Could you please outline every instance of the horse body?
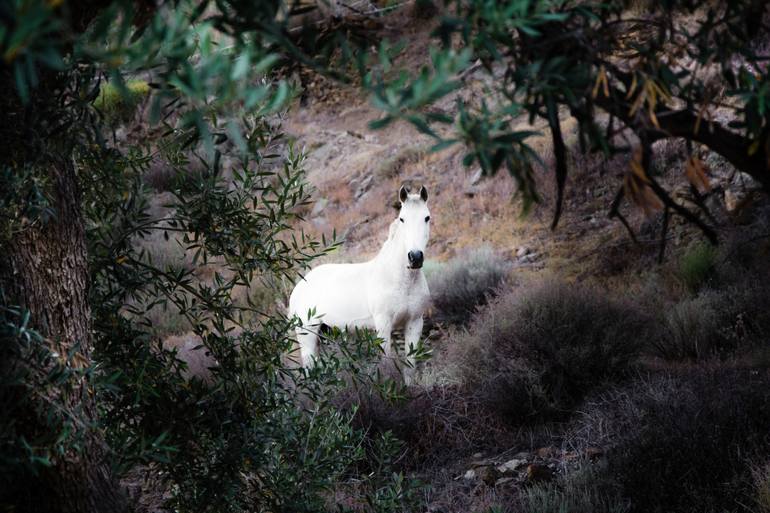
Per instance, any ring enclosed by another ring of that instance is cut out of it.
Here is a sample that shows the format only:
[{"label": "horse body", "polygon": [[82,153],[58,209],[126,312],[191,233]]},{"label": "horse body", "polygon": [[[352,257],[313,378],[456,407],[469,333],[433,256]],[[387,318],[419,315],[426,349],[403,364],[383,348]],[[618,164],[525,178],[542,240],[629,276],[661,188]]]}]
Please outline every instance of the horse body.
[{"label": "horse body", "polygon": [[393,329],[404,327],[406,351],[417,344],[422,330],[423,314],[429,303],[429,290],[422,270],[423,252],[428,241],[430,216],[427,207],[427,192],[423,187],[419,194],[409,194],[403,186],[399,194],[402,204],[398,219],[391,223],[389,237],[376,257],[364,263],[348,264],[326,264],[313,269],[295,286],[289,301],[289,313],[300,318],[302,326],[296,330],[304,367],[312,366],[318,351],[318,332],[321,324],[341,328],[373,328],[382,340],[386,356],[392,353],[391,334]]}]

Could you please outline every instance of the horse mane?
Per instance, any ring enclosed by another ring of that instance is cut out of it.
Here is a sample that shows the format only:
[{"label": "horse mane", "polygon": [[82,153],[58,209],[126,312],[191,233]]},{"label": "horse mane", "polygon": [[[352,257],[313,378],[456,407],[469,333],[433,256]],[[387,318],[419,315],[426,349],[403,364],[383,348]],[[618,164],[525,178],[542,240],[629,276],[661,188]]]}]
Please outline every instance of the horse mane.
[{"label": "horse mane", "polygon": [[398,219],[394,219],[391,223],[389,227],[389,231],[387,240],[385,241],[387,242],[391,241],[394,237],[396,233],[398,228],[398,224],[399,220]]}]

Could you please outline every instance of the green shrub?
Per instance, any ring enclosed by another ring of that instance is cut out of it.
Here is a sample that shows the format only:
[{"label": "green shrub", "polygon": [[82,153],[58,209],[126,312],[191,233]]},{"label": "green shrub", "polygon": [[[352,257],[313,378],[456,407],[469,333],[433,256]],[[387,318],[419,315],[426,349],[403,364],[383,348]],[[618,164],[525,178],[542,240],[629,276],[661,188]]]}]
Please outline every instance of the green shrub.
[{"label": "green shrub", "polygon": [[749,502],[756,492],[751,462],[768,456],[770,448],[770,374],[746,369],[711,368],[692,368],[675,374],[642,379],[604,394],[584,407],[574,432],[567,437],[573,446],[604,446],[608,455],[608,472],[622,488],[623,496],[630,500],[634,512],[654,512],[681,513],[738,511],[737,505]]},{"label": "green shrub", "polygon": [[678,277],[689,291],[696,291],[709,281],[714,275],[717,257],[717,252],[713,245],[705,243],[699,243],[689,248],[680,258],[678,270]]},{"label": "green shrub", "polygon": [[111,123],[124,122],[128,121],[134,114],[139,105],[150,92],[150,88],[147,82],[140,80],[130,80],[125,83],[125,91],[109,82],[102,84],[98,96],[94,101],[94,105],[105,117],[107,121]]},{"label": "green shrub", "polygon": [[450,365],[456,365],[462,380],[481,401],[492,404],[503,412],[516,417],[531,415],[569,407],[598,384],[622,377],[629,369],[635,357],[653,331],[649,320],[629,304],[610,299],[604,291],[587,286],[553,282],[547,282],[534,286],[524,286],[498,298],[476,316],[468,329],[455,332],[451,344],[441,356]]},{"label": "green shrub", "polygon": [[446,263],[429,263],[425,271],[437,320],[460,324],[466,322],[473,314],[479,306],[484,304],[505,281],[509,270],[509,265],[503,257],[496,255],[489,246],[466,251]]},{"label": "green shrub", "polygon": [[[98,165],[94,170],[117,182],[106,190],[101,179],[84,191],[91,272],[90,301],[98,381],[94,386],[103,431],[119,472],[140,467],[148,469],[164,503],[158,507],[184,513],[263,511],[293,513],[325,510],[330,490],[347,477],[368,483],[362,492],[365,501],[371,498],[374,511],[385,512],[403,498],[397,511],[410,510],[412,483],[383,467],[358,475],[355,469],[373,457],[388,459],[392,444],[380,444],[367,454],[362,448],[369,435],[354,424],[355,411],[340,411],[327,400],[354,384],[368,384],[368,368],[381,357],[377,339],[352,335],[339,343],[336,352],[326,351],[313,370],[296,369],[285,358],[294,349],[294,322],[280,313],[263,316],[267,291],[250,289],[255,280],[281,280],[308,266],[314,258],[337,245],[306,237],[289,245],[291,224],[298,218],[297,210],[309,200],[303,169],[304,156],[288,149],[282,166],[267,170],[260,160],[244,160],[244,169],[231,180],[207,170],[211,179],[190,181],[168,198],[168,207],[151,206],[142,182],[144,169],[127,167],[125,174]],[[159,321],[150,306],[162,304],[185,321],[189,334],[162,347],[157,335]],[[200,351],[206,358],[199,363],[180,360],[186,351]],[[400,390],[392,382],[387,391]]]}]

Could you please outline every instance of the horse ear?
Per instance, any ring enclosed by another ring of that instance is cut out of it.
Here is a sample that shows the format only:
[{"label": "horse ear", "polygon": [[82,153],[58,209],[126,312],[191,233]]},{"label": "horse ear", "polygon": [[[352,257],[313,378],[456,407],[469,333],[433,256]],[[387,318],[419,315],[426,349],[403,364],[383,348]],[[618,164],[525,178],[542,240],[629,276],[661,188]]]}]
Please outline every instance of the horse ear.
[{"label": "horse ear", "polygon": [[408,196],[409,190],[405,186],[401,186],[400,190],[399,191],[399,199],[402,203],[406,201]]},{"label": "horse ear", "polygon": [[428,197],[428,193],[426,188],[423,185],[420,190],[420,197],[424,202],[427,201]]}]

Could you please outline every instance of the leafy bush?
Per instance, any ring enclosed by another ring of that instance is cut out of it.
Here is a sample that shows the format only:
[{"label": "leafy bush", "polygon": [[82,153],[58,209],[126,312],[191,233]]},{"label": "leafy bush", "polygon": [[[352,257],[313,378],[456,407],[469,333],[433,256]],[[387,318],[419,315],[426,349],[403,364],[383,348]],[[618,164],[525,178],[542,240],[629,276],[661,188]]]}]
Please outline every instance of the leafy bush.
[{"label": "leafy bush", "polygon": [[140,80],[130,80],[125,83],[125,89],[121,88],[110,82],[102,84],[98,95],[94,101],[94,105],[105,117],[108,122],[112,123],[128,121],[133,116],[141,102],[150,94],[150,88],[147,82]]},{"label": "leafy bush", "polygon": [[702,287],[714,275],[716,263],[717,253],[716,249],[712,245],[705,243],[699,243],[689,248],[681,257],[679,261],[678,275],[681,280],[687,289],[691,291],[696,291]]},{"label": "leafy bush", "polygon": [[621,377],[626,373],[651,332],[650,322],[631,305],[608,298],[607,293],[593,287],[555,282],[547,282],[534,286],[524,286],[498,298],[477,315],[467,330],[457,331],[443,357],[458,367],[462,379],[478,398],[497,407],[512,416],[525,416],[570,406],[598,384]]},{"label": "leafy bush", "polygon": [[632,511],[645,512],[701,512],[736,511],[736,505],[750,502],[755,494],[751,462],[756,458],[767,457],[770,446],[770,374],[747,369],[709,368],[694,368],[678,374],[647,378],[604,394],[584,407],[576,429],[569,437],[574,445],[598,445],[608,449],[609,461],[608,473],[622,486],[623,495],[631,501]]},{"label": "leafy bush", "polygon": [[447,263],[431,263],[425,271],[437,319],[459,324],[466,322],[473,314],[479,305],[485,304],[489,297],[494,294],[496,289],[502,285],[508,274],[509,266],[505,259],[497,254],[487,245],[480,248],[465,251]]},{"label": "leafy bush", "polygon": [[[144,464],[159,472],[158,486],[168,493],[166,506],[178,511],[214,512],[269,511],[292,513],[323,510],[330,490],[368,456],[362,448],[366,433],[353,424],[354,411],[338,411],[327,399],[349,386],[343,377],[354,376],[360,382],[369,379],[363,369],[381,356],[376,338],[352,336],[336,341],[338,348],[309,372],[290,368],[284,357],[293,350],[294,322],[281,315],[264,316],[263,291],[248,292],[255,279],[291,279],[298,269],[308,265],[315,256],[337,246],[332,240],[327,245],[306,236],[298,240],[288,236],[298,208],[308,200],[303,168],[304,156],[289,147],[282,166],[268,171],[259,160],[244,154],[244,168],[231,180],[210,172],[205,180],[186,181],[174,194],[169,208],[153,212],[147,200],[142,169],[87,169],[126,180],[105,191],[97,179],[85,190],[90,264],[93,282],[90,294],[100,385],[95,387],[107,441],[122,471]],[[180,348],[203,351],[214,367],[202,380],[194,363],[180,361],[181,354],[163,348],[157,336],[153,305],[164,305],[183,318],[196,347]],[[366,498],[371,497],[377,511],[386,511],[403,496],[402,505],[411,500],[410,481],[389,472],[367,476]],[[375,450],[393,450],[392,445],[380,444]],[[200,276],[212,266],[211,276]],[[104,220],[103,212],[115,213]],[[134,193],[130,203],[123,198]]]}]

